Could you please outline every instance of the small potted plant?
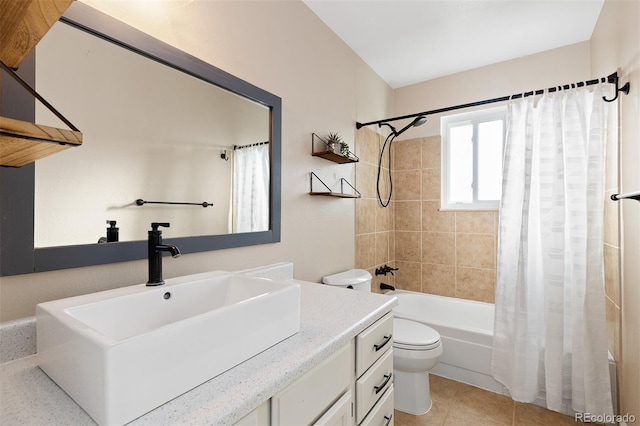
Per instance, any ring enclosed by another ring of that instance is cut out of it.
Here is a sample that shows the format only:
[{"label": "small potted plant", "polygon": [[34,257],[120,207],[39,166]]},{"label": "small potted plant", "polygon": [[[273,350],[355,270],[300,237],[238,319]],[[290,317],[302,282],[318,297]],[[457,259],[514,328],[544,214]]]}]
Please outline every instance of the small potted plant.
[{"label": "small potted plant", "polygon": [[331,150],[337,153],[341,153],[341,147],[344,142],[341,136],[337,133],[329,132],[327,136],[326,137],[326,141],[325,141]]},{"label": "small potted plant", "polygon": [[342,141],[339,144],[339,150],[340,154],[346,157],[350,157],[349,145],[346,142]]},{"label": "small potted plant", "polygon": [[328,133],[326,142],[330,149],[337,154],[344,155],[342,156],[349,157],[350,152],[349,151],[349,144],[345,142],[339,134],[330,132]]}]

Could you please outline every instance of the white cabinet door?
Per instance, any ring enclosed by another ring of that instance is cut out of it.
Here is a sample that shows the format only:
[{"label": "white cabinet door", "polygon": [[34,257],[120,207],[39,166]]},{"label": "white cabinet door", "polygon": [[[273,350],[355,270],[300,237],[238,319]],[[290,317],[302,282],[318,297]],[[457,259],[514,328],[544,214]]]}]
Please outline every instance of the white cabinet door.
[{"label": "white cabinet door", "polygon": [[318,421],[314,422],[314,426],[354,426],[353,399],[351,390],[348,390]]},{"label": "white cabinet door", "polygon": [[234,426],[270,426],[270,400],[267,400],[251,412],[234,424]]},{"label": "white cabinet door", "polygon": [[353,342],[351,342],[333,354],[282,391],[272,397],[271,412],[272,425],[292,426],[309,425],[325,413],[325,411],[349,389],[354,380],[354,355]]}]

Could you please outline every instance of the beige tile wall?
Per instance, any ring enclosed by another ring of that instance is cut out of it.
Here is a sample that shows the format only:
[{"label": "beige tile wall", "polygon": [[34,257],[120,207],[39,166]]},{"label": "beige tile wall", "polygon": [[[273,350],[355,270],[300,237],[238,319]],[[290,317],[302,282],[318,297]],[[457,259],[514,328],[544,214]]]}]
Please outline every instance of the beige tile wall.
[{"label": "beige tile wall", "polygon": [[615,193],[619,193],[620,184],[619,171],[619,157],[620,153],[618,131],[618,113],[613,108],[610,112],[608,127],[608,138],[605,171],[604,234],[604,245],[603,249],[605,269],[605,278],[606,310],[608,345],[608,349],[613,355],[615,360],[620,361],[621,347],[621,264],[620,260],[621,254],[619,233],[620,225],[620,203],[611,200],[610,196]]},{"label": "beige tile wall", "polygon": [[[431,137],[394,142],[393,151],[396,263],[400,269],[396,283],[398,287],[415,291],[489,302],[494,302],[495,288],[497,211],[464,212],[440,211],[441,164],[440,155],[441,142],[439,136]],[[401,190],[395,192],[395,185],[407,185]]]},{"label": "beige tile wall", "polygon": [[[395,267],[395,246],[393,216],[393,202],[387,208],[383,208],[377,200],[376,190],[377,170],[379,154],[383,141],[382,136],[366,127],[356,132],[355,142],[356,154],[360,159],[356,166],[356,176],[355,185],[362,194],[362,198],[356,200],[355,231],[356,268],[366,269],[374,276],[373,291],[379,291],[380,281],[391,285],[395,285],[395,276],[390,275],[375,277],[375,269],[386,264]],[[388,161],[383,162],[384,170],[388,172]],[[387,185],[380,186],[386,192]]]},{"label": "beige tile wall", "polygon": [[[440,136],[393,142],[393,198],[388,208],[383,208],[377,199],[376,186],[378,157],[383,141],[382,136],[364,127],[356,133],[356,146],[360,161],[356,167],[356,183],[363,197],[356,201],[356,267],[369,270],[374,276],[374,289],[378,289],[380,281],[394,285],[402,289],[489,302],[493,302],[496,264],[497,212],[490,211],[472,212],[440,212]],[[375,268],[386,264],[400,268],[394,275],[375,277]],[[383,178],[389,170],[383,166]]]}]

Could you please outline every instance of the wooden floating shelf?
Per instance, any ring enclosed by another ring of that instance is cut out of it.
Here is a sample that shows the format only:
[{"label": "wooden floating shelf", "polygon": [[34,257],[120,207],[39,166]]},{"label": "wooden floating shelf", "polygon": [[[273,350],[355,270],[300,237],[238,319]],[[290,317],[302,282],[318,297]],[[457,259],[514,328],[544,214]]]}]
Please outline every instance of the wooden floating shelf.
[{"label": "wooden floating shelf", "polygon": [[0,165],[5,166],[19,167],[73,146],[78,146],[82,144],[82,133],[78,131],[68,130],[0,117]]},{"label": "wooden floating shelf", "polygon": [[338,154],[330,150],[328,151],[313,152],[311,156],[315,156],[323,158],[340,164],[357,162],[360,160]]},{"label": "wooden floating shelf", "polygon": [[0,16],[0,61],[16,70],[24,59],[48,31],[59,19],[67,8],[72,4],[74,0],[23,0],[13,1],[1,1]]},{"label": "wooden floating shelf", "polygon": [[[340,186],[341,192],[332,191],[314,172],[310,172],[310,190],[309,194],[313,196],[325,196],[343,198],[361,198],[361,193],[346,180],[347,179],[341,178],[340,181]],[[313,191],[313,185],[314,177],[327,191]],[[344,186],[345,184],[351,188],[356,193],[344,193]]]},{"label": "wooden floating shelf", "polygon": [[331,197],[348,198],[359,198],[362,196],[355,194],[338,193],[334,192],[311,192],[308,194],[315,196],[327,196]]},{"label": "wooden floating shelf", "polygon": [[[329,144],[321,137],[314,133],[312,133],[312,147],[311,151],[313,156],[319,157],[341,164],[358,162],[359,158],[355,154],[348,150],[348,155],[336,152],[332,150]],[[316,146],[318,146],[320,150],[316,150]]]}]

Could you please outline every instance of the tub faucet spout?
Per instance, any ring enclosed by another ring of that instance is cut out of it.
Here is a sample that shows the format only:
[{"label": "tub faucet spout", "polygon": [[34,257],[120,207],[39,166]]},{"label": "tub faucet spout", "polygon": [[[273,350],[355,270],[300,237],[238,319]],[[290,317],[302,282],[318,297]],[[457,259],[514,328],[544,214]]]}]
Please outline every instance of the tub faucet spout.
[{"label": "tub faucet spout", "polygon": [[394,291],[397,289],[393,286],[385,283],[380,283],[380,289],[383,290],[387,290]]},{"label": "tub faucet spout", "polygon": [[152,230],[148,231],[148,253],[149,275],[147,286],[156,286],[164,284],[164,281],[162,277],[162,256],[163,252],[169,252],[174,259],[180,256],[180,250],[175,245],[165,244],[162,243],[162,231],[157,228],[160,227],[169,227],[170,223],[160,223],[154,222],[151,224]]}]

